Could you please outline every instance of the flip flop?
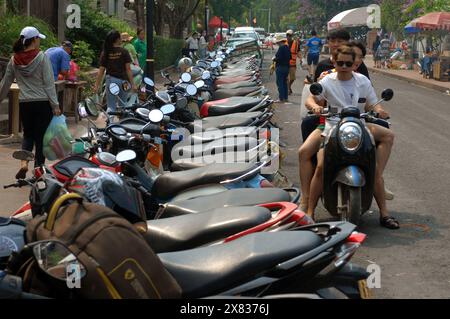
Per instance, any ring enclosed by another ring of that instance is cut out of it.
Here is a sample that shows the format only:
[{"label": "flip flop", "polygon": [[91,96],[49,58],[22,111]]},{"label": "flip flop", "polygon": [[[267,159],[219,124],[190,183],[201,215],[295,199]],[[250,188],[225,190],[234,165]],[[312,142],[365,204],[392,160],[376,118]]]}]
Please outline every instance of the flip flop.
[{"label": "flip flop", "polygon": [[35,158],[34,154],[32,152],[24,150],[17,150],[19,151],[15,151],[12,155],[13,158],[18,160],[29,161],[33,161]]},{"label": "flip flop", "polygon": [[26,177],[26,173],[28,172],[28,168],[27,167],[24,167],[20,168],[15,177],[16,177],[17,180],[21,179],[25,179]]}]

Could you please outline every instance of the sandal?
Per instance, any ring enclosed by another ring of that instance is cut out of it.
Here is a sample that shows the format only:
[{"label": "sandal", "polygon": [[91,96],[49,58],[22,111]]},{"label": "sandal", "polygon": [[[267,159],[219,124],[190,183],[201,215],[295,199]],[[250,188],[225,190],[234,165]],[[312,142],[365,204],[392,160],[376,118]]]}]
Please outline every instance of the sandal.
[{"label": "sandal", "polygon": [[21,167],[17,173],[15,177],[17,180],[21,179],[25,179],[26,177],[26,173],[28,172],[28,168],[26,167]]},{"label": "sandal", "polygon": [[400,228],[400,224],[399,223],[394,217],[390,216],[385,216],[380,219],[380,225],[389,229],[398,229]]}]

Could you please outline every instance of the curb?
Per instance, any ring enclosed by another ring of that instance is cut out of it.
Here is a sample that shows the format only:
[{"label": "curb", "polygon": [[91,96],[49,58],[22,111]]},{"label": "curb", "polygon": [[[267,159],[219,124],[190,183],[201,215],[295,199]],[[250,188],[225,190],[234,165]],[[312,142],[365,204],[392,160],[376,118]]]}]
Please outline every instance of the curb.
[{"label": "curb", "polygon": [[377,73],[392,77],[401,80],[411,83],[416,84],[420,86],[436,90],[445,93],[449,88],[434,83],[430,83],[414,79],[411,79],[403,76],[399,74],[391,73],[387,71],[382,70],[367,66],[368,70],[369,70],[374,73]]}]

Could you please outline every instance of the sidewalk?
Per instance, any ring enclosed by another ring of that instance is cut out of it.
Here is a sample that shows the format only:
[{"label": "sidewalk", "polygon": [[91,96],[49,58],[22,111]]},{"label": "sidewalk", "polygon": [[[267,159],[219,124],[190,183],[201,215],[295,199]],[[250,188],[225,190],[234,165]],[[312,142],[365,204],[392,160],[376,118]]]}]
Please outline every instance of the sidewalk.
[{"label": "sidewalk", "polygon": [[450,90],[450,82],[443,82],[432,79],[428,79],[424,78],[418,71],[412,70],[405,70],[383,69],[379,69],[374,67],[373,55],[367,55],[364,61],[369,71],[386,75],[399,79],[403,80],[425,87],[437,90],[443,92]]}]

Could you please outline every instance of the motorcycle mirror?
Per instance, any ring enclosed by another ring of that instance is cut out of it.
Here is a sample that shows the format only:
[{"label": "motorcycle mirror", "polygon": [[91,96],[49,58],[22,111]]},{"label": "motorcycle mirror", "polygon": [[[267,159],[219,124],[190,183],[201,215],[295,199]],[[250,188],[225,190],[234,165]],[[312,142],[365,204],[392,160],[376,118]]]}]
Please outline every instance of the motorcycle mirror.
[{"label": "motorcycle mirror", "polygon": [[323,88],[321,84],[317,83],[313,83],[310,87],[310,90],[311,94],[315,95],[315,96],[319,95],[323,92]]},{"label": "motorcycle mirror", "polygon": [[33,247],[33,254],[41,270],[53,278],[75,284],[74,280],[79,282],[86,274],[86,268],[68,248],[60,242],[56,241],[44,241],[36,243]]},{"label": "motorcycle mirror", "polygon": [[86,109],[85,102],[83,101],[79,103],[78,102],[77,110],[80,117],[81,118],[87,118],[88,116],[87,110]]},{"label": "motorcycle mirror", "polygon": [[215,68],[219,67],[219,63],[217,61],[213,61],[211,64],[211,68]]},{"label": "motorcycle mirror", "polygon": [[191,84],[187,86],[186,89],[187,94],[191,96],[195,96],[196,95],[198,91],[196,86]]},{"label": "motorcycle mirror", "polygon": [[194,84],[198,89],[203,87],[204,85],[205,87],[205,82],[203,80],[199,80],[194,83]]},{"label": "motorcycle mirror", "polygon": [[211,73],[208,71],[204,71],[202,75],[202,79],[205,80],[207,80],[211,78]]},{"label": "motorcycle mirror", "polygon": [[93,97],[87,97],[85,100],[85,104],[87,113],[91,116],[98,117],[99,113],[96,102],[95,102]]},{"label": "motorcycle mirror", "polygon": [[116,96],[119,95],[120,91],[120,90],[119,86],[115,83],[111,83],[109,86],[109,90],[111,94]]},{"label": "motorcycle mirror", "polygon": [[382,92],[381,97],[382,97],[384,101],[389,101],[393,98],[394,94],[393,90],[391,89],[386,89]]},{"label": "motorcycle mirror", "polygon": [[137,155],[136,154],[133,150],[124,150],[117,154],[116,159],[116,161],[121,163],[131,161],[135,159],[136,159]]},{"label": "motorcycle mirror", "polygon": [[187,83],[191,81],[192,79],[192,77],[190,73],[183,73],[181,76],[181,78],[182,82]]},{"label": "motorcycle mirror", "polygon": [[147,84],[149,86],[154,87],[154,83],[150,78],[146,77],[144,79],[145,84]]},{"label": "motorcycle mirror", "polygon": [[154,123],[159,123],[163,120],[164,116],[164,113],[162,111],[158,109],[153,109],[155,110],[150,111],[149,116],[149,120]]},{"label": "motorcycle mirror", "polygon": [[172,104],[167,104],[163,106],[160,109],[164,115],[170,114],[174,112],[175,110],[175,106]]}]

